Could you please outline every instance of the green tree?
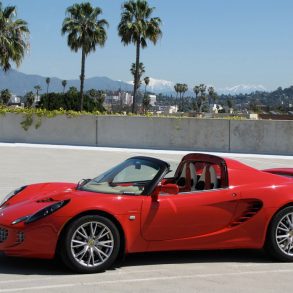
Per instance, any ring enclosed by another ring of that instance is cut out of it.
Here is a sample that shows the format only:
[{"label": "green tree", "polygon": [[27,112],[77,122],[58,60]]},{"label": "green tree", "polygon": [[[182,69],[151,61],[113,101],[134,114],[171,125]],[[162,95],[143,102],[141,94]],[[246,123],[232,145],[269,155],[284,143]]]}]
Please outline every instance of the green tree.
[{"label": "green tree", "polygon": [[12,96],[9,90],[7,89],[5,89],[1,91],[0,96],[1,103],[5,105],[9,105],[8,104]]},{"label": "green tree", "polygon": [[227,105],[230,110],[233,106],[233,102],[232,99],[228,99],[227,101]]},{"label": "green tree", "polygon": [[65,93],[65,89],[67,85],[67,81],[66,80],[62,80],[63,93]]},{"label": "green tree", "polygon": [[[138,90],[141,84],[141,79],[143,75],[145,72],[145,68],[144,64],[140,62],[139,64],[138,77],[137,90]],[[134,85],[135,83],[136,69],[136,65],[137,64],[133,63],[132,64],[130,71],[134,78]]]},{"label": "green tree", "polygon": [[204,104],[205,103],[207,98],[206,94],[207,86],[203,84],[200,84],[199,87],[199,95],[197,103],[198,103],[198,108],[199,112],[202,112],[202,108]]},{"label": "green tree", "polygon": [[25,105],[27,108],[31,108],[34,103],[35,99],[35,96],[33,92],[31,91],[27,93],[26,93],[24,97],[25,101]]},{"label": "green tree", "polygon": [[29,47],[29,40],[28,42],[29,35],[29,31],[28,27],[27,22],[21,19],[16,19],[17,15],[15,6],[11,6],[3,7],[0,1],[0,66],[5,72],[11,68],[11,62],[15,63],[18,67],[20,65],[24,57],[25,53]]},{"label": "green tree", "polygon": [[47,90],[47,94],[48,94],[50,82],[51,82],[51,80],[48,76],[48,78],[46,78]]},{"label": "green tree", "polygon": [[147,41],[149,40],[155,45],[162,35],[161,27],[161,19],[158,17],[151,17],[156,7],[150,7],[146,0],[131,0],[124,3],[122,7],[121,20],[118,26],[118,33],[121,38],[121,40],[124,45],[128,45],[132,43],[136,46],[136,54],[134,86],[132,112],[136,112],[136,104],[137,92],[139,81],[140,50],[147,47]]},{"label": "green tree", "polygon": [[143,108],[143,112],[146,114],[150,106],[150,103],[151,99],[149,95],[145,94],[142,102]]},{"label": "green tree", "polygon": [[39,93],[42,89],[40,85],[36,85],[37,86],[34,86],[35,91],[36,89],[36,96],[39,97]]},{"label": "green tree", "polygon": [[81,64],[80,87],[80,110],[83,111],[83,101],[84,103],[83,94],[84,89],[85,69],[85,64],[86,58],[91,52],[95,51],[97,46],[104,47],[107,37],[106,27],[108,26],[108,22],[104,19],[98,19],[102,13],[101,8],[97,7],[92,7],[90,3],[86,2],[87,3],[75,4],[67,8],[67,17],[64,19],[61,32],[63,34],[61,35],[68,34],[67,41],[69,46],[72,51],[77,52],[81,49],[82,59]]}]

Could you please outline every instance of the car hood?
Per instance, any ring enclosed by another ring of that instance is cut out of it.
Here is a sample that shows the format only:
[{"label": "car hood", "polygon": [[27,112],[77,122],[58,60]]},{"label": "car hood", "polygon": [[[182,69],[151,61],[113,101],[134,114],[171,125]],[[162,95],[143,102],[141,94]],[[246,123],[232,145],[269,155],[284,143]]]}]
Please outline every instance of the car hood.
[{"label": "car hood", "polygon": [[7,205],[13,205],[21,202],[28,201],[40,201],[44,202],[57,201],[65,199],[68,199],[69,195],[73,193],[76,189],[76,184],[70,183],[43,183],[37,184],[28,185],[24,190],[17,194],[8,201]]},{"label": "car hood", "polygon": [[13,197],[6,203],[0,209],[0,224],[7,224],[11,223],[11,221],[21,217],[31,215],[44,208],[57,202],[68,199],[72,198],[74,193],[76,190],[76,184],[70,183],[44,183],[42,184],[35,184],[27,186],[27,187]]}]

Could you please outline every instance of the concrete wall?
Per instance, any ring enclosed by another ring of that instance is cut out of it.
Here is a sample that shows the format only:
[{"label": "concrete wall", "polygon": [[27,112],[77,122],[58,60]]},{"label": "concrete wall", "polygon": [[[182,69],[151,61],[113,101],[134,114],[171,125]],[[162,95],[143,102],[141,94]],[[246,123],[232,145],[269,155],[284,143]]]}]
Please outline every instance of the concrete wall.
[{"label": "concrete wall", "polygon": [[0,116],[0,142],[7,142],[24,143],[57,144],[79,145],[96,146],[96,118],[93,116],[81,116],[72,118],[68,118],[63,116],[57,116],[53,118],[41,118],[41,126],[37,129],[35,127],[38,121],[38,117],[34,117],[33,123],[26,132],[20,124],[25,119],[23,115],[18,115],[9,113],[4,116]]},{"label": "concrete wall", "polygon": [[132,147],[160,148],[167,149],[188,149],[212,151],[229,151],[229,120],[209,120],[186,118],[182,119],[176,118],[162,118],[154,117],[150,118],[144,117],[124,117],[104,116],[98,118],[97,133],[98,141],[98,145],[105,146]]},{"label": "concrete wall", "polygon": [[284,154],[293,155],[293,121],[258,120],[254,121],[253,120],[235,121],[231,120],[230,129],[230,148],[231,152],[259,153],[280,154]]},{"label": "concrete wall", "polygon": [[38,118],[34,118],[34,124],[26,131],[19,125],[24,119],[23,115],[7,114],[0,117],[0,142],[36,143],[95,146],[172,149],[230,152],[281,154],[293,155],[293,121],[264,121],[211,119],[141,117],[117,116],[83,116],[71,118],[60,116],[53,118],[42,118],[40,128],[35,128]]}]

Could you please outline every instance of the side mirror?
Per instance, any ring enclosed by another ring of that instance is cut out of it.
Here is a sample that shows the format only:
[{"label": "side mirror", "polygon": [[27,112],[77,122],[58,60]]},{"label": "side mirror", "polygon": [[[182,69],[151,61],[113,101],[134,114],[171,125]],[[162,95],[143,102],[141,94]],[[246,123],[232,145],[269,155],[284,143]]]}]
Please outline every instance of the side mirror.
[{"label": "side mirror", "polygon": [[166,193],[175,195],[179,193],[179,188],[177,184],[167,184],[160,186],[160,193]]},{"label": "side mirror", "polygon": [[167,184],[163,185],[160,185],[156,187],[152,195],[152,197],[153,201],[157,201],[158,199],[159,194],[162,193],[172,194],[175,195],[179,193],[179,189],[178,185],[174,184]]}]

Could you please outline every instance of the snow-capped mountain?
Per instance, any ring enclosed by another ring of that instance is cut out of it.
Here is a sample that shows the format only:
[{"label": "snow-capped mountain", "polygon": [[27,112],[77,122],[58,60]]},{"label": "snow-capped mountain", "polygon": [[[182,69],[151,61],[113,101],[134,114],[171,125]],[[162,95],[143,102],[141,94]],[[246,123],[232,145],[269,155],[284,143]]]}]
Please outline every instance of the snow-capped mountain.
[{"label": "snow-capped mountain", "polygon": [[[150,77],[150,81],[148,87],[148,91],[156,93],[169,93],[174,92],[174,87],[175,83],[171,81],[156,79]],[[133,85],[133,81],[129,81],[126,83]],[[143,84],[144,86],[144,83]]]},{"label": "snow-capped mountain", "polygon": [[219,93],[226,94],[236,95],[239,94],[247,94],[258,91],[264,92],[265,91],[269,91],[262,85],[246,85],[242,84],[244,85],[239,85],[231,87],[228,87],[221,89],[218,90]]},{"label": "snow-capped mountain", "polygon": [[174,87],[175,83],[170,81],[162,80],[158,79],[150,78],[150,82],[148,86],[149,90],[155,92],[172,92],[174,91]]}]

